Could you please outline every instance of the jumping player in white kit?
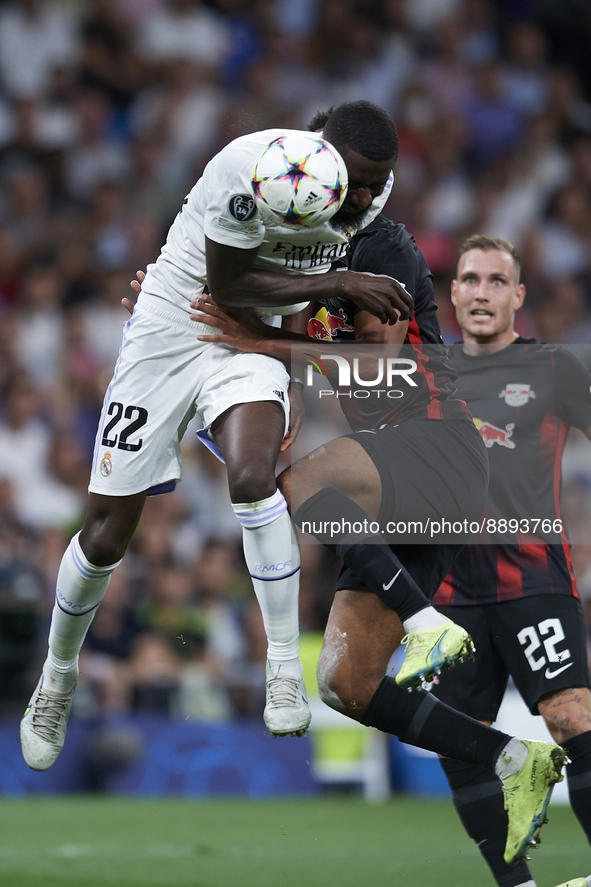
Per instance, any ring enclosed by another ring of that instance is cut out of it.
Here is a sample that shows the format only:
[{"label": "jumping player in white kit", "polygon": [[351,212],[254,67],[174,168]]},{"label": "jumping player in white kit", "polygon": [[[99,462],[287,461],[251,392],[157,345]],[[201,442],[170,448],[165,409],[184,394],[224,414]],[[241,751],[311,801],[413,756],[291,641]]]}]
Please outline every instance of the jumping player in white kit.
[{"label": "jumping player in white kit", "polygon": [[253,197],[252,178],[258,159],[270,142],[294,131],[270,130],[238,138],[213,158],[183,204],[156,263],[149,267],[133,317],[125,326],[123,345],[104,401],[92,465],[88,509],[82,530],[72,540],[60,564],[46,663],[20,727],[24,759],[33,770],[47,770],[63,748],[78,672],[78,654],[95,611],[103,597],[113,570],[120,563],[141,515],[146,496],[171,489],[181,476],[180,441],[191,417],[198,411],[203,423],[202,439],[222,456],[227,466],[231,501],[243,531],[245,557],[262,612],[268,639],[266,726],[273,735],[303,734],[310,721],[298,654],[298,586],[299,552],[285,501],[275,482],[275,462],[289,427],[290,398],[293,415],[301,411],[299,386],[291,386],[286,368],[274,359],[196,340],[190,302],[207,288],[216,303],[231,308],[254,307],[269,315],[294,315],[312,299],[343,295],[387,324],[408,317],[412,300],[403,287],[391,278],[356,272],[329,272],[330,264],[346,250],[349,237],[374,219],[389,196],[398,146],[395,124],[383,110],[368,102],[352,102],[334,110],[324,136],[345,161],[350,186],[337,215],[313,228],[271,225]]}]

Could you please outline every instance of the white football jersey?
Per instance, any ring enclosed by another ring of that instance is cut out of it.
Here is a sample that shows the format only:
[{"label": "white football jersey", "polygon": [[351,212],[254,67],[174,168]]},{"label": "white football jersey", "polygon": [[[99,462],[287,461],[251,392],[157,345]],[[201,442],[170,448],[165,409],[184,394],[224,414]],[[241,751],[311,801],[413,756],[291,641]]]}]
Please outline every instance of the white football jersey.
[{"label": "white football jersey", "polygon": [[[189,303],[201,293],[206,285],[205,236],[218,243],[242,249],[260,248],[252,268],[289,274],[319,274],[328,271],[332,263],[346,251],[348,241],[357,230],[354,225],[342,232],[335,231],[328,221],[313,228],[284,226],[267,216],[263,217],[253,197],[252,180],[258,159],[270,142],[293,131],[280,129],[272,129],[240,137],[221,150],[207,165],[202,176],[185,199],[181,210],[170,228],[166,242],[157,261],[149,266],[142,288],[144,292],[165,300],[183,311],[190,313]],[[380,212],[389,196],[393,180],[392,174],[383,193],[375,199],[364,219],[364,227]],[[296,306],[261,310],[261,314],[283,314],[302,309],[307,302]]]}]

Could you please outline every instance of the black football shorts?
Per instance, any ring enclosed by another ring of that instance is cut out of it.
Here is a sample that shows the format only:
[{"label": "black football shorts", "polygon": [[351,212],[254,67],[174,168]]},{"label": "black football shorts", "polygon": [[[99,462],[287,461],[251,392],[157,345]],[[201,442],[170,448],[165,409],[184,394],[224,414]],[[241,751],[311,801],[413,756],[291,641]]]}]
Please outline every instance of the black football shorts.
[{"label": "black football shorts", "polygon": [[471,538],[470,524],[481,520],[485,510],[488,482],[488,458],[481,436],[471,420],[410,419],[394,426],[388,424],[375,431],[362,431],[346,436],[359,443],[372,460],[381,477],[382,499],[378,520],[382,534],[390,545],[421,544],[465,544]]},{"label": "black football shorts", "polygon": [[[488,478],[488,458],[479,433],[471,421],[452,421],[419,419],[407,421],[395,426],[387,425],[375,432],[359,432],[347,436],[359,443],[370,457],[380,474],[382,489],[382,499],[378,520],[385,538],[425,595],[432,599],[464,543],[463,534],[432,533],[430,521],[435,520],[461,521],[480,520],[485,508]],[[337,588],[370,591],[362,576],[345,567],[339,576]],[[394,525],[395,532],[387,532],[388,525]]]},{"label": "black football shorts", "polygon": [[540,595],[497,603],[468,606],[439,606],[441,612],[468,630],[476,646],[475,659],[442,671],[432,691],[439,699],[475,719],[495,721],[510,677],[533,715],[539,714],[537,704],[541,697],[556,690],[578,686],[589,687],[589,678],[584,620],[581,603],[577,598],[561,595]]}]

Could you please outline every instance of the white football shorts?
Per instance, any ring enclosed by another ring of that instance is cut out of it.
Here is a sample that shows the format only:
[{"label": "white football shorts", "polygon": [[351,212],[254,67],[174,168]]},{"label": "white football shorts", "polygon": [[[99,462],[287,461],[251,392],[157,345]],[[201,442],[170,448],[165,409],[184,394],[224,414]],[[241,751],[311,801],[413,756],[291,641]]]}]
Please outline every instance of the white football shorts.
[{"label": "white football shorts", "polygon": [[189,315],[170,308],[167,303],[142,293],[132,317],[125,326],[122,345],[111,382],[105,396],[95,446],[89,491],[101,495],[127,496],[181,479],[180,442],[190,420],[198,412],[206,429],[231,406],[247,402],[275,401],[284,408],[286,434],[289,426],[289,375],[281,362],[259,354],[246,354],[224,346],[196,341],[196,334],[211,334],[212,328],[191,321]]}]

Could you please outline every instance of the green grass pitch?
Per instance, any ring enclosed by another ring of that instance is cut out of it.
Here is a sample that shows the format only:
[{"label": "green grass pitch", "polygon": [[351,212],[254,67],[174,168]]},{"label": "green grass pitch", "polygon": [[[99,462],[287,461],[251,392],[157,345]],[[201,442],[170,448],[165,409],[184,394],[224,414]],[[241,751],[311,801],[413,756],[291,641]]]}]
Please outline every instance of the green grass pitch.
[{"label": "green grass pitch", "polygon": [[[376,887],[484,887],[495,884],[473,844],[465,837],[450,802],[396,797],[383,805],[372,805],[352,796],[323,796],[315,799],[258,801],[232,799],[198,800],[151,800],[76,797],[0,800],[0,886],[5,887],[186,887],[356,887],[367,884]],[[591,873],[591,853],[578,824],[569,808],[552,807],[541,847],[535,853],[531,866],[538,887],[553,887],[568,878]]]}]

